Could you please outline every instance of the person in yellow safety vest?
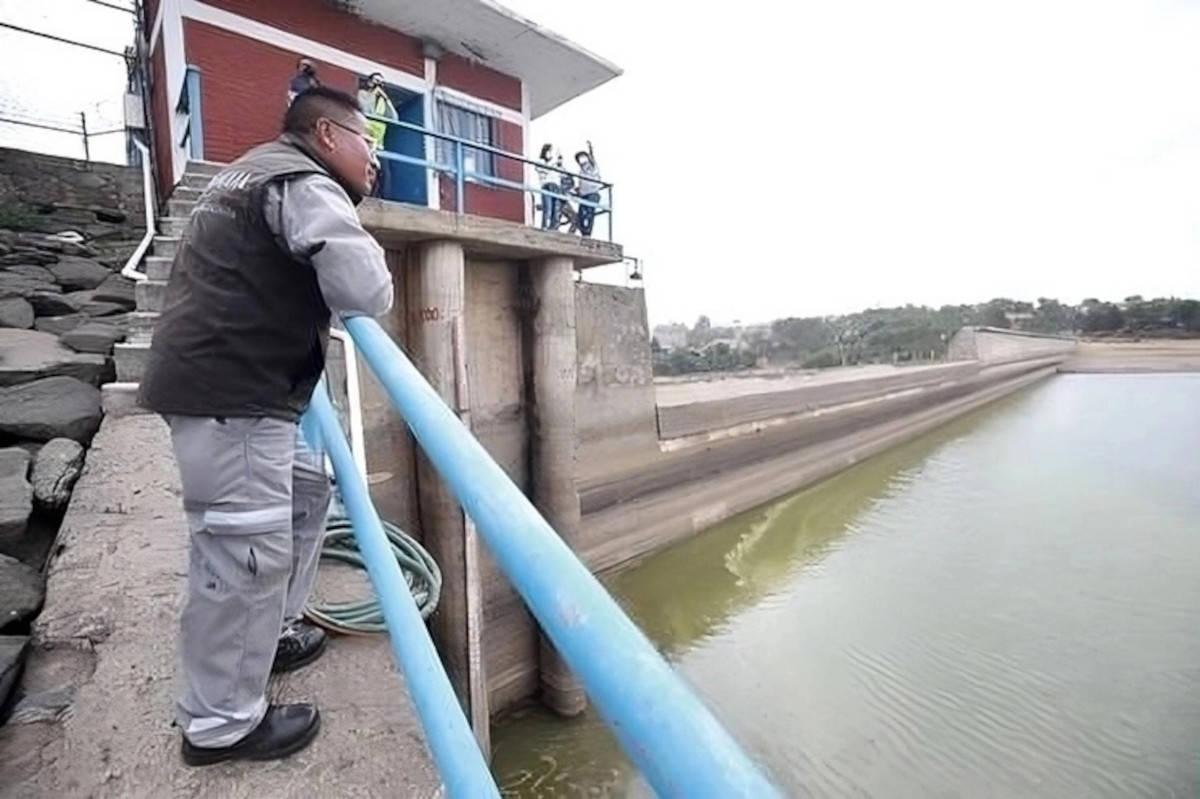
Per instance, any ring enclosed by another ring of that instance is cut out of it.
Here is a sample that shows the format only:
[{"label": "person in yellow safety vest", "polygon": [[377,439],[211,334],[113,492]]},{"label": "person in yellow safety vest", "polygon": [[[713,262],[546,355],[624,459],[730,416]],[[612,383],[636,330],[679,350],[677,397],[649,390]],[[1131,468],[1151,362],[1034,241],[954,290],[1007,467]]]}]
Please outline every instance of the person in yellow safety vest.
[{"label": "person in yellow safety vest", "polygon": [[[357,100],[361,111],[368,116],[366,131],[374,143],[377,150],[383,150],[388,128],[387,123],[370,117],[379,117],[392,120],[398,120],[398,114],[392,101],[385,89],[382,74],[373,72],[366,80],[357,93]],[[391,185],[392,165],[387,158],[379,158],[380,167],[378,180],[375,189],[375,195],[387,199],[392,199],[393,188]]]}]

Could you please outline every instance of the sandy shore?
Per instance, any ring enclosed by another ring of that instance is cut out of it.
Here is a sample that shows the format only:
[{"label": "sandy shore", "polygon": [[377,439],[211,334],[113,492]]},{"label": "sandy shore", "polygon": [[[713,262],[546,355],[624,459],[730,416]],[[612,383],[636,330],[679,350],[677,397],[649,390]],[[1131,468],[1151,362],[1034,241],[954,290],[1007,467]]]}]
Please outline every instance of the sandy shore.
[{"label": "sandy shore", "polygon": [[1200,372],[1200,339],[1178,340],[1160,339],[1137,341],[1081,341],[1076,356],[1061,366],[1059,371],[1080,373],[1161,372]]}]

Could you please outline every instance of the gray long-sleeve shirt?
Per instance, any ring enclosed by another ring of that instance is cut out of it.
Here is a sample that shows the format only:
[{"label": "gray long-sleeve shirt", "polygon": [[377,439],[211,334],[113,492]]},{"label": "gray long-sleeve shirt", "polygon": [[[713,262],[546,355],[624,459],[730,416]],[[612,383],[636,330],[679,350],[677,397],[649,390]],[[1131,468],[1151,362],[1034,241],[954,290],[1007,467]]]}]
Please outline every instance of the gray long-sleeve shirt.
[{"label": "gray long-sleeve shirt", "polygon": [[380,245],[360,224],[354,206],[345,190],[332,179],[324,175],[313,174],[274,184],[268,188],[264,205],[265,219],[272,232],[296,259],[313,265],[326,305],[336,314],[379,316],[390,310],[393,300],[393,282]]}]

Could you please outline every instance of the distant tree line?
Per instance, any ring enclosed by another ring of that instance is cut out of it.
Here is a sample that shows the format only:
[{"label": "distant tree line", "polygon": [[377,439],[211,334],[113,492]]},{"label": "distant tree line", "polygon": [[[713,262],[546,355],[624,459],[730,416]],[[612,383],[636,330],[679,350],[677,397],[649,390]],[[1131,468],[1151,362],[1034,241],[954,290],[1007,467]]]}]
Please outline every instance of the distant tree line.
[{"label": "distant tree line", "polygon": [[1120,302],[1104,302],[1090,297],[1075,307],[1044,296],[1032,302],[1000,298],[973,305],[946,305],[936,309],[924,306],[870,309],[842,316],[786,318],[759,325],[714,326],[708,316],[701,316],[691,328],[678,324],[657,326],[651,343],[655,375],[668,375],[735,370],[770,364],[818,368],[869,363],[907,363],[943,359],[950,339],[962,326],[987,326],[1033,332],[1106,336],[1121,335],[1151,337],[1200,335],[1200,300],[1172,298],[1145,299],[1136,294]]}]

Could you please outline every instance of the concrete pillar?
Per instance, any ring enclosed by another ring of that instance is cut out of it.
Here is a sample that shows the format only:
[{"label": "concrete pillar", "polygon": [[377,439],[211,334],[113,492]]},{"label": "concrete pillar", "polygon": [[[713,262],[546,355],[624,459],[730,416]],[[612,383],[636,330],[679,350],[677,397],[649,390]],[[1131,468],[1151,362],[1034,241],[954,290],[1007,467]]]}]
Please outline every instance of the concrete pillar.
[{"label": "concrete pillar", "polygon": [[[569,546],[574,546],[580,532],[580,506],[576,483],[576,446],[575,401],[577,363],[573,261],[564,257],[550,257],[530,262],[528,268],[530,304],[527,350],[529,376],[528,409],[531,462],[532,501]],[[542,636],[540,641],[539,672],[543,699],[551,709],[562,715],[574,716],[586,708],[586,697],[579,683],[550,643]]]},{"label": "concrete pillar", "polygon": [[[429,623],[451,682],[487,754],[488,716],[486,686],[481,649],[483,611],[473,536],[469,536],[462,510],[437,472],[417,448],[417,492],[425,546],[442,570],[443,586],[439,606]],[[461,244],[450,241],[433,241],[414,246],[407,276],[408,342],[415,365],[452,409],[465,416],[468,405],[465,388],[464,286],[465,282],[464,255]]]},{"label": "concrete pillar", "polygon": [[[359,383],[369,484],[372,499],[381,517],[412,532],[420,527],[416,489],[414,444],[406,426],[394,409],[378,381],[372,378],[370,368],[359,354]],[[397,344],[408,352],[407,273],[407,252],[389,248],[386,257],[396,291],[396,296],[390,313],[375,319]]]}]

